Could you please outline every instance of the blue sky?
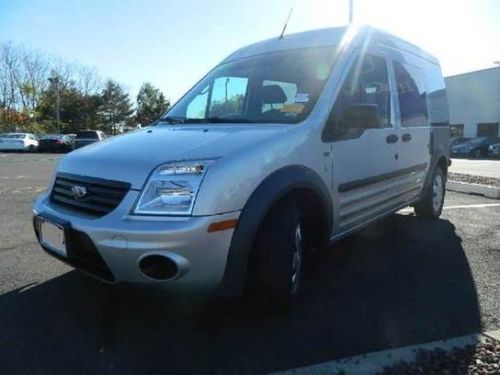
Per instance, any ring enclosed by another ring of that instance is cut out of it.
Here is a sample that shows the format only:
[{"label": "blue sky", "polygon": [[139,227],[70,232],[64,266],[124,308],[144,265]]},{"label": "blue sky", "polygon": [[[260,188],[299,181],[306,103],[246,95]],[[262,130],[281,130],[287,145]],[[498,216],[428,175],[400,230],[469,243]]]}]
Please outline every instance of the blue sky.
[{"label": "blue sky", "polygon": [[[124,0],[0,0],[0,42],[8,40],[86,65],[96,67],[102,76],[119,80],[134,97],[142,81],[149,81],[163,90],[167,97],[175,101],[212,67],[234,50],[244,45],[278,35],[290,8],[294,9],[287,31],[292,32],[346,24],[348,0]],[[500,60],[500,0],[355,0],[355,22],[372,24],[404,38],[428,50],[440,59],[445,75],[454,74],[493,66],[493,61]]]}]

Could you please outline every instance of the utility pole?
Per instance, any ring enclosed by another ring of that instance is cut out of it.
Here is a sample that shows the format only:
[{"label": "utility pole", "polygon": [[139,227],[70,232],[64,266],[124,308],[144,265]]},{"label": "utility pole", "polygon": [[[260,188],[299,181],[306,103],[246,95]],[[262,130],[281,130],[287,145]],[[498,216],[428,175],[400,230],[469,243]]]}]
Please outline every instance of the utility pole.
[{"label": "utility pole", "polygon": [[61,133],[60,120],[60,80],[58,76],[55,76],[48,79],[50,83],[54,84],[55,96],[55,108],[56,126],[59,132],[60,133]]},{"label": "utility pole", "polygon": [[355,0],[349,0],[349,24],[352,24],[353,20],[353,1]]}]

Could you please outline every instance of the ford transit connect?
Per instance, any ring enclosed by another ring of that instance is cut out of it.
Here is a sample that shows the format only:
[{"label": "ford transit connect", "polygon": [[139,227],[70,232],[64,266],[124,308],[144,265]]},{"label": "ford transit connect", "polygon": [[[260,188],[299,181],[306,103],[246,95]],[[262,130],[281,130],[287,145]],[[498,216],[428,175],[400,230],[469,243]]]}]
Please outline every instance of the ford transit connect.
[{"label": "ford transit connect", "polygon": [[436,219],[442,211],[448,164],[448,114],[445,87],[438,62],[434,57],[411,44],[373,28],[365,26],[335,28],[299,33],[254,44],[234,52],[205,76],[153,126],[87,146],[64,157],[59,164],[49,189],[34,202],[34,228],[41,246],[51,255],[104,281],[157,285],[180,293],[204,293],[235,294],[248,290],[274,306],[289,307],[299,293],[303,252],[328,244],[404,207],[412,205],[417,215],[426,219]]}]

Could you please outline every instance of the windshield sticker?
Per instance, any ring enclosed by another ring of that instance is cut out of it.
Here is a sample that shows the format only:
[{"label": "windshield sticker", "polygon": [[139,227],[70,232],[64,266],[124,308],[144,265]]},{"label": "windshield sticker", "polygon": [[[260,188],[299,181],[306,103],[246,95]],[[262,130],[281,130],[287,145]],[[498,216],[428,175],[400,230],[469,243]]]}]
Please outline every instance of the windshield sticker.
[{"label": "windshield sticker", "polygon": [[295,95],[295,99],[294,102],[297,103],[307,103],[309,100],[309,94],[307,93],[298,93]]},{"label": "windshield sticker", "polygon": [[291,114],[298,114],[302,113],[302,112],[305,107],[303,104],[285,104],[281,110],[281,112]]}]

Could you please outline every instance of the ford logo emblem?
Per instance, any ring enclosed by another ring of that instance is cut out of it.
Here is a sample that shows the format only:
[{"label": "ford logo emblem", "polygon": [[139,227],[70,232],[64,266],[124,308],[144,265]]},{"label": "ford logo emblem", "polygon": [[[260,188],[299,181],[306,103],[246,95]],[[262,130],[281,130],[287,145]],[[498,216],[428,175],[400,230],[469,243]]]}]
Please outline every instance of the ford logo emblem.
[{"label": "ford logo emblem", "polygon": [[86,196],[87,194],[87,190],[84,186],[76,185],[71,187],[71,191],[75,199],[80,199]]}]

